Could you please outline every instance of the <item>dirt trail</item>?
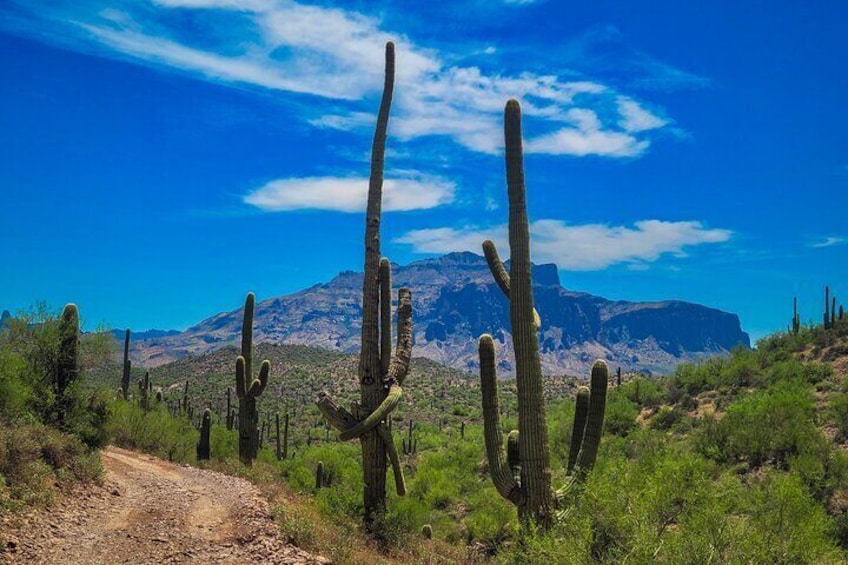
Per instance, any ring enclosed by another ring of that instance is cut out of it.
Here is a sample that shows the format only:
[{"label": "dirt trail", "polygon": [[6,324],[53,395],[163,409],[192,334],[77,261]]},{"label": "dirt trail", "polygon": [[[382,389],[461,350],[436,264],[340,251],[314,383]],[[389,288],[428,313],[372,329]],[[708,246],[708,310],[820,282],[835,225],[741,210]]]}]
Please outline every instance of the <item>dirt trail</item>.
[{"label": "dirt trail", "polygon": [[284,542],[270,516],[267,505],[255,486],[244,480],[205,470],[175,465],[149,456],[109,446],[102,452],[106,476],[103,486],[88,487],[65,499],[50,511],[29,517],[11,536],[16,542],[13,553],[0,553],[0,561],[9,563],[60,564],[189,563],[242,564],[246,563],[297,564],[328,563],[322,558],[314,556]]}]

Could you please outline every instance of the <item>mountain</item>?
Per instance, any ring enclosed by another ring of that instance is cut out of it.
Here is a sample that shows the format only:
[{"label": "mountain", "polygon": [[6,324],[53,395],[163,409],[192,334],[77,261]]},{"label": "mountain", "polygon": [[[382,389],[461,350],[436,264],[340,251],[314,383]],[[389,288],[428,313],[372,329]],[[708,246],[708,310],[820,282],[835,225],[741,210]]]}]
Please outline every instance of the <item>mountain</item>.
[{"label": "mountain", "polygon": [[[177,330],[166,330],[152,329],[140,332],[131,332],[131,341],[136,340],[147,340],[156,338],[167,337],[177,335],[181,332]],[[123,342],[125,335],[125,330],[121,329],[115,329],[110,331],[113,336],[120,341]]]},{"label": "mountain", "polygon": [[[642,303],[615,301],[562,288],[555,264],[535,265],[533,273],[535,304],[541,316],[540,346],[543,369],[548,374],[586,374],[595,358],[603,358],[625,370],[665,372],[681,362],[724,353],[738,345],[750,346],[748,335],[742,331],[737,315],[680,300]],[[476,340],[481,333],[491,333],[498,342],[499,369],[504,376],[514,373],[509,317],[509,304],[491,277],[484,258],[468,251],[414,262],[405,266],[393,265],[393,287],[410,286],[413,296],[414,354],[458,369],[474,371],[478,368]],[[358,352],[360,339],[362,272],[344,271],[328,282],[316,285],[296,293],[265,300],[256,304],[254,338],[256,342],[309,345],[345,352]],[[178,334],[135,340],[132,349],[132,359],[148,366],[159,366],[186,355],[200,354],[238,343],[242,320],[242,309],[217,314]]]}]

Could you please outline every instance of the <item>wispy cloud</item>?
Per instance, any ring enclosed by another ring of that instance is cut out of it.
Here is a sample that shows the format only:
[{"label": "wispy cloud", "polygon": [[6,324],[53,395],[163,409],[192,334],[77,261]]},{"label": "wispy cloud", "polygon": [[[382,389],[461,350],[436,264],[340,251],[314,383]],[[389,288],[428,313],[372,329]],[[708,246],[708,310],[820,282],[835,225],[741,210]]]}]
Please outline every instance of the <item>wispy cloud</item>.
[{"label": "wispy cloud", "polygon": [[[642,265],[655,261],[668,254],[680,257],[686,256],[685,248],[705,244],[726,242],[732,237],[732,231],[725,229],[707,228],[699,221],[676,221],[644,220],[636,222],[633,227],[598,224],[569,225],[559,220],[545,219],[533,222],[530,229],[533,240],[532,252],[534,261],[556,263],[561,269],[575,271],[602,270],[616,264]],[[471,226],[458,229],[447,227],[411,231],[396,239],[396,243],[412,245],[414,251],[420,253],[445,253],[455,251],[472,251],[480,253],[481,242],[488,238],[496,242],[503,253],[508,253],[508,228],[504,225],[486,228]]]},{"label": "wispy cloud", "polygon": [[823,240],[816,242],[810,244],[810,247],[817,248],[823,248],[841,245],[848,243],[848,237],[828,236]]},{"label": "wispy cloud", "polygon": [[569,64],[580,70],[590,70],[597,76],[611,75],[616,77],[616,82],[630,88],[651,91],[673,91],[707,87],[712,83],[709,78],[680,69],[657,59],[630,44],[620,30],[613,25],[595,27],[570,40],[565,48],[561,49],[559,56]]},{"label": "wispy cloud", "polygon": [[473,65],[459,66],[449,62],[462,59],[455,54],[419,45],[398,30],[383,29],[381,20],[358,12],[281,0],[154,0],[150,3],[127,0],[117,3],[101,0],[49,2],[13,0],[32,22],[31,26],[53,29],[54,41],[77,48],[126,58],[154,66],[193,74],[206,80],[311,95],[333,101],[334,110],[317,103],[305,120],[317,127],[351,130],[371,128],[374,100],[382,85],[383,44],[394,39],[398,53],[396,101],[391,133],[402,140],[431,136],[447,137],[471,151],[496,154],[502,145],[501,122],[504,101],[511,97],[521,99],[525,118],[533,123],[534,137],[527,138],[527,151],[550,154],[632,157],[642,154],[651,144],[650,132],[665,127],[670,121],[647,109],[641,102],[597,81],[529,73],[488,73]]},{"label": "wispy cloud", "polygon": [[[306,209],[345,212],[364,212],[367,199],[368,177],[310,177],[274,180],[244,196],[244,202],[265,211],[275,212]],[[388,212],[428,209],[453,202],[455,185],[441,178],[422,175],[412,172],[405,172],[403,176],[385,179],[383,189],[383,210]]]}]

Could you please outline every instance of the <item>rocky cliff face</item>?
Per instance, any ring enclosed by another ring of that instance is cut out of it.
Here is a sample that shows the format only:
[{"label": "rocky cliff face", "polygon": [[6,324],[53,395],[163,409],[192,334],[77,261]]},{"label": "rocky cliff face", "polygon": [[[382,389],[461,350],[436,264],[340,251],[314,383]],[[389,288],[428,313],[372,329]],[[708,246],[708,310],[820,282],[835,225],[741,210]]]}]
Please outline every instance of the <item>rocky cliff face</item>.
[{"label": "rocky cliff face", "polygon": [[[628,370],[668,371],[679,362],[726,352],[738,344],[749,346],[749,338],[741,329],[737,315],[681,301],[638,303],[614,301],[562,288],[556,265],[539,265],[534,270],[535,300],[542,319],[540,338],[544,371],[552,374],[585,374],[596,357]],[[413,293],[415,354],[464,370],[477,370],[476,339],[482,333],[491,333],[499,343],[499,366],[504,375],[513,372],[508,302],[494,283],[483,258],[472,253],[454,253],[442,257],[418,261],[405,266],[393,266],[394,287],[409,286]],[[254,341],[310,345],[348,352],[359,351],[362,273],[346,271],[324,284],[319,284],[299,292],[266,300],[256,305]],[[185,355],[201,353],[238,342],[243,311],[238,310],[214,316],[179,334],[134,342],[134,358],[148,365],[159,365]]]}]

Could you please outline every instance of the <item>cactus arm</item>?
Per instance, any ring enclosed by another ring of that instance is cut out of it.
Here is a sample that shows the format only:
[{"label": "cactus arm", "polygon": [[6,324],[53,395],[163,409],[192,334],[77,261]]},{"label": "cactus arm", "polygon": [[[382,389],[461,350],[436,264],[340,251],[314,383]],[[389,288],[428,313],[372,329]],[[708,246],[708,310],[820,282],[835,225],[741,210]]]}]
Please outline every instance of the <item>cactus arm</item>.
[{"label": "cactus arm", "polygon": [[236,362],[236,396],[241,399],[247,397],[247,391],[245,367],[245,358],[242,356],[238,356]]},{"label": "cactus arm", "polygon": [[251,397],[256,397],[262,394],[267,386],[268,379],[270,371],[270,361],[264,360],[262,363],[260,370],[259,377],[252,382],[247,394]]},{"label": "cactus arm", "polygon": [[412,349],[412,314],[411,291],[405,287],[398,290],[397,329],[397,343],[389,372],[389,378],[400,385],[402,385],[408,373]]},{"label": "cactus arm", "polygon": [[352,439],[370,431],[386,418],[397,405],[402,396],[402,387],[396,384],[392,384],[386,397],[376,410],[369,414],[366,418],[340,433],[339,439],[343,441]]},{"label": "cactus arm", "polygon": [[254,293],[249,292],[246,297],[245,301],[242,330],[241,356],[244,358],[245,368],[245,373],[249,379],[252,374],[252,344],[253,326],[255,299]]},{"label": "cactus arm", "polygon": [[514,477],[516,476],[516,472],[520,465],[519,447],[520,435],[519,430],[511,430],[507,436],[507,462]]},{"label": "cactus arm", "polygon": [[398,455],[395,443],[392,438],[391,433],[385,425],[381,423],[377,427],[377,431],[386,447],[388,456],[392,467],[395,480],[396,491],[399,496],[405,496],[406,492],[406,485],[402,467]]},{"label": "cactus arm", "polygon": [[510,293],[510,282],[509,275],[504,265],[499,256],[494,242],[490,240],[485,240],[482,245],[487,264],[495,281],[506,297],[508,298]]},{"label": "cactus arm", "polygon": [[503,448],[503,438],[500,424],[498,391],[494,358],[494,344],[490,335],[484,333],[479,340],[480,374],[481,378],[482,400],[484,424],[484,436],[490,473],[493,482],[499,494],[516,505],[520,505],[523,498],[522,491],[516,482],[511,470],[508,466]]},{"label": "cactus arm", "polygon": [[567,472],[571,474],[576,463],[583,441],[586,425],[590,399],[590,391],[588,387],[582,386],[578,388],[576,395],[576,406],[571,438],[567,467]]},{"label": "cactus arm", "polygon": [[[326,392],[322,390],[316,402],[318,408],[329,424],[341,432],[358,424],[357,419],[348,411],[340,405]],[[403,497],[406,493],[405,480],[394,442],[388,428],[380,422],[375,428],[387,450],[387,454],[391,463],[395,479],[397,494]]]},{"label": "cactus arm", "polygon": [[381,377],[385,379],[389,372],[391,364],[392,354],[392,347],[391,308],[392,304],[391,289],[391,269],[389,260],[386,258],[382,258],[379,265],[379,273],[378,277],[380,290],[380,306],[379,310],[380,318],[380,353]]},{"label": "cactus arm", "polygon": [[[486,240],[483,244],[483,250],[489,268],[494,280],[507,298],[510,298],[510,276],[499,256],[494,242],[490,240]],[[535,307],[533,310],[534,323],[537,329],[541,327],[541,319]]]},{"label": "cactus arm", "polygon": [[602,360],[596,360],[592,368],[591,375],[591,388],[585,432],[575,467],[578,477],[582,477],[592,469],[596,460],[602,433],[608,383],[608,365]]}]

